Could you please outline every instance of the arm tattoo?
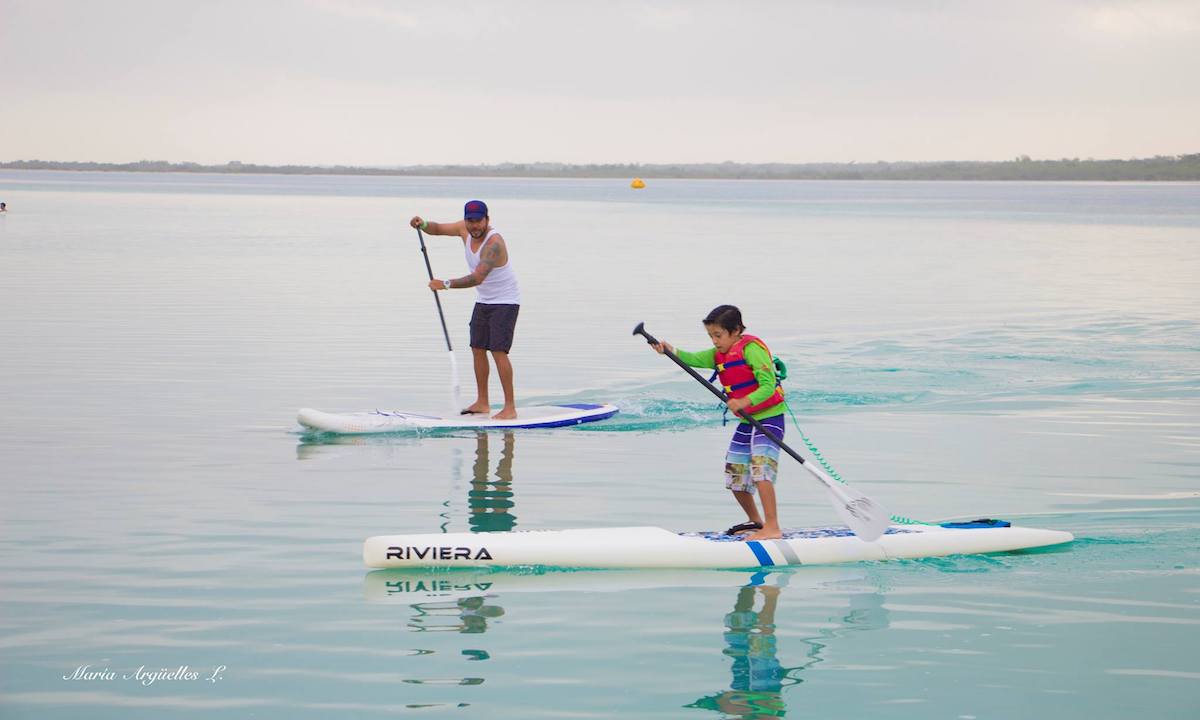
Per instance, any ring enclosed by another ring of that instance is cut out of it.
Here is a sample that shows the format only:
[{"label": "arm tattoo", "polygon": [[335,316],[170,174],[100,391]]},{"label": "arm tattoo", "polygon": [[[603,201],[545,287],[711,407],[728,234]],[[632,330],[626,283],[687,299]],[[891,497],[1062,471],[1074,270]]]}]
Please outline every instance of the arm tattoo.
[{"label": "arm tattoo", "polygon": [[464,287],[468,287],[480,284],[484,282],[489,273],[495,268],[502,255],[502,249],[497,242],[488,246],[483,253],[479,263],[471,275],[467,276],[463,279],[465,282]]}]

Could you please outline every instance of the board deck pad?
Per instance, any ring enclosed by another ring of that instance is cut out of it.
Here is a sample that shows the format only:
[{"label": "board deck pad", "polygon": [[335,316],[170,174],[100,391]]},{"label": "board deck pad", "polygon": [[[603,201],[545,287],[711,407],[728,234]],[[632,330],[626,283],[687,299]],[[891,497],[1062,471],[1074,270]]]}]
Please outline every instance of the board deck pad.
[{"label": "board deck pad", "polygon": [[297,421],[308,430],[341,434],[369,434],[395,432],[418,429],[467,429],[478,428],[517,429],[565,427],[602,420],[617,414],[619,408],[610,404],[574,403],[570,404],[518,407],[516,420],[495,420],[488,414],[441,416],[402,411],[377,410],[346,413],[333,413],[307,408],[299,410]]},{"label": "board deck pad", "polygon": [[[850,528],[843,526],[825,527],[794,529],[783,529],[782,540],[812,539],[826,537],[854,537],[854,533]],[[744,542],[751,533],[729,535],[724,531],[695,531],[693,532],[678,532],[679,536],[700,538],[714,542]],[[894,534],[906,532],[904,527],[894,525],[887,528],[884,534]]]}]

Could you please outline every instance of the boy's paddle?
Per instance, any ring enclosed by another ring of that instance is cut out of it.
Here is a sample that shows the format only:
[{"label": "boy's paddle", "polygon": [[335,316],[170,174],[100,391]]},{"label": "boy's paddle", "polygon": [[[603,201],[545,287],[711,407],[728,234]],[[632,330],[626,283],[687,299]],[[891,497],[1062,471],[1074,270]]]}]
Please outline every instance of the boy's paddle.
[{"label": "boy's paddle", "polygon": [[[456,359],[451,344],[438,292],[430,289],[434,296],[437,309],[448,351],[451,368],[452,386],[451,390],[453,407],[455,411],[461,410],[460,391],[460,384]],[[429,258],[421,229],[416,228],[422,252],[430,281],[434,279]]]},{"label": "boy's paddle", "polygon": [[[835,482],[819,469],[810,464],[761,423],[749,415],[738,412],[739,416],[765,435],[818,479],[826,489],[837,512],[850,529],[861,539],[872,543],[883,534],[891,523],[889,513],[867,496]],[[724,402],[729,399],[725,393],[715,388],[693,369],[683,362],[671,351],[664,348],[663,353]],[[644,336],[649,344],[656,345],[660,342],[644,330],[644,323],[638,323],[632,334]]]}]

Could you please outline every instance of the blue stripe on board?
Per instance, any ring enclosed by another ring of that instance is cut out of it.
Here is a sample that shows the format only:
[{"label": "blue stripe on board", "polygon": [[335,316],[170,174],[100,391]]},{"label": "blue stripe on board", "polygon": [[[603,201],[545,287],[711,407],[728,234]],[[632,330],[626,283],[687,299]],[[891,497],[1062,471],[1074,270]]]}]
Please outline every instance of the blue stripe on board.
[{"label": "blue stripe on board", "polygon": [[767,550],[757,541],[746,541],[746,545],[751,549],[761,566],[772,566],[775,564],[771,558]]},{"label": "blue stripe on board", "polygon": [[468,429],[477,427],[485,429],[489,428],[502,429],[520,429],[551,428],[569,426],[606,419],[611,417],[618,413],[618,408],[607,412],[587,415],[560,420],[536,422],[536,423],[518,425],[496,426],[473,425],[468,427]]}]

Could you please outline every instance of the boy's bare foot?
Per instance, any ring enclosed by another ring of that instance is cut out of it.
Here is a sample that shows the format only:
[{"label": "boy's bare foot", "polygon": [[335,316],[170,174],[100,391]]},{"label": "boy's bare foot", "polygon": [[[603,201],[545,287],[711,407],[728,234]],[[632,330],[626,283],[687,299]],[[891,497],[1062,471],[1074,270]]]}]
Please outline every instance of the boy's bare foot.
[{"label": "boy's bare foot", "polygon": [[461,411],[461,414],[485,414],[490,412],[490,406],[486,403],[484,403],[477,401]]},{"label": "boy's bare foot", "polygon": [[782,539],[782,534],[781,529],[777,527],[766,527],[746,537],[746,540],[751,541],[778,539]]},{"label": "boy's bare foot", "polygon": [[517,413],[515,408],[506,407],[491,418],[493,419],[498,420],[517,419]]}]

